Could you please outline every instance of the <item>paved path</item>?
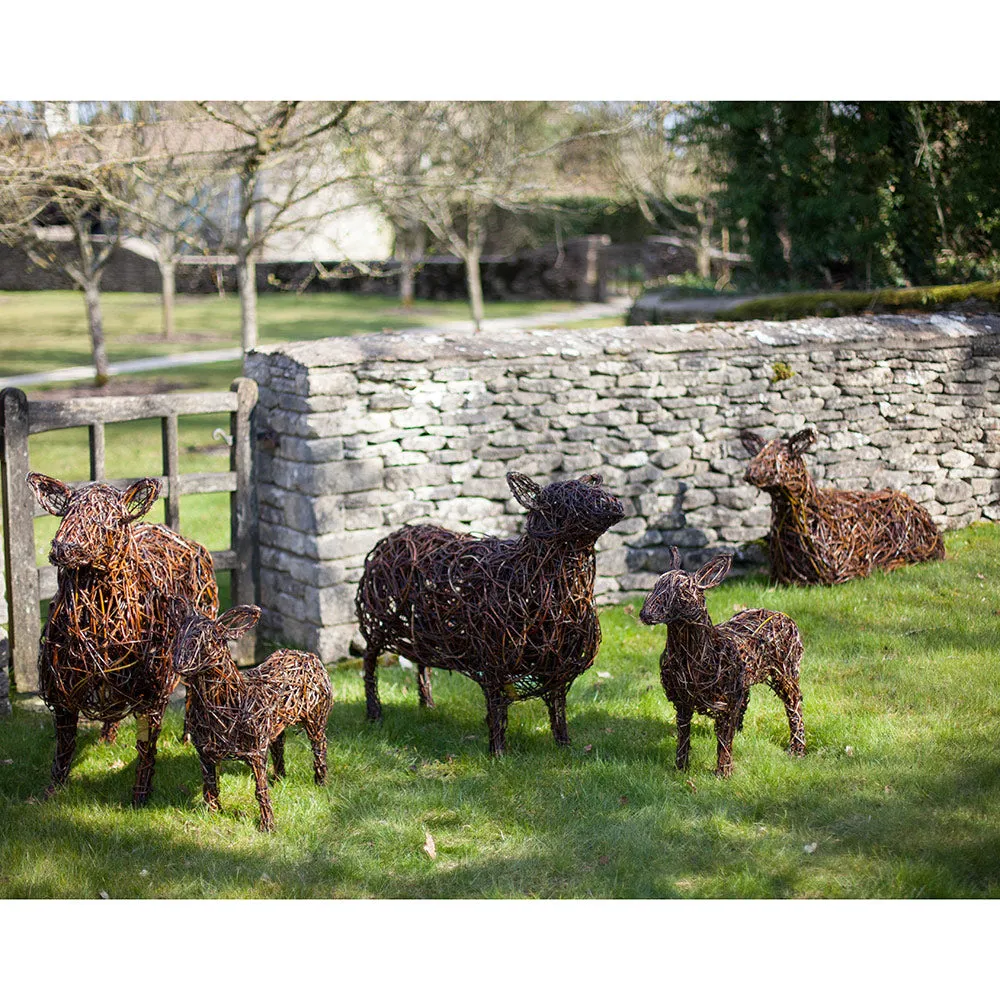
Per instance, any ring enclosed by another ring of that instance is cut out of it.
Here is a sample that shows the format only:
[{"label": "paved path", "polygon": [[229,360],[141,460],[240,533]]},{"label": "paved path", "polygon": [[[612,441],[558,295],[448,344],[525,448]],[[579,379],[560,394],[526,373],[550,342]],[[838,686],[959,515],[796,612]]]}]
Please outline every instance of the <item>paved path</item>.
[{"label": "paved path", "polygon": [[[621,296],[604,303],[588,303],[566,311],[484,320],[482,327],[484,333],[533,328],[592,319],[619,317],[627,310],[631,300]],[[109,369],[111,375],[156,371],[198,364],[237,360],[243,355],[239,347],[207,351],[196,351],[111,363]],[[62,369],[0,378],[0,388],[30,386],[44,383],[91,380],[96,376],[94,366],[78,366]],[[470,320],[457,320],[426,326],[406,328],[396,331],[401,333],[422,332],[432,329],[451,332],[471,330]]]}]

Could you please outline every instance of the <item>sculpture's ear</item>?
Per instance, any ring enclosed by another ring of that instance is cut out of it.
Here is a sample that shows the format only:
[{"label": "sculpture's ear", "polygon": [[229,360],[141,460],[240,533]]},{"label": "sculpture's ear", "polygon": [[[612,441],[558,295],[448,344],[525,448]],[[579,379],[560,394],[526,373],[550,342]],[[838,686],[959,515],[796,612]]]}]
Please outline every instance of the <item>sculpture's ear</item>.
[{"label": "sculpture's ear", "polygon": [[161,484],[159,480],[154,478],[145,478],[135,482],[122,495],[123,502],[129,514],[128,521],[134,521],[143,516],[150,510],[158,497],[161,489]]},{"label": "sculpture's ear", "polygon": [[676,546],[671,546],[670,551],[670,563],[668,569],[671,570],[676,570],[681,568],[681,558],[679,550]]},{"label": "sculpture's ear", "polygon": [[26,480],[42,508],[51,514],[61,517],[66,514],[72,493],[71,489],[59,480],[37,473],[31,472],[27,475]]},{"label": "sculpture's ear", "polygon": [[798,457],[814,445],[817,437],[814,429],[810,428],[805,428],[789,438],[787,444],[789,450],[793,456]]},{"label": "sculpture's ear", "polygon": [[250,605],[238,605],[225,612],[216,619],[217,630],[227,639],[236,640],[257,624],[261,614],[261,610],[258,606]]},{"label": "sculpture's ear", "polygon": [[740,431],[740,440],[749,455],[755,456],[762,450],[765,445],[765,441],[761,436],[751,431],[745,429]]},{"label": "sculpture's ear", "polygon": [[509,472],[506,477],[508,484],[515,499],[528,510],[534,510],[537,506],[536,501],[542,487],[527,476],[521,473]]},{"label": "sculpture's ear", "polygon": [[720,584],[729,572],[732,562],[732,554],[726,553],[713,558],[694,574],[694,582],[702,589],[709,589]]},{"label": "sculpture's ear", "polygon": [[669,589],[670,585],[669,572],[660,575],[645,599],[639,614],[640,622],[647,625],[661,624],[663,620],[663,603],[662,598],[663,592]]}]

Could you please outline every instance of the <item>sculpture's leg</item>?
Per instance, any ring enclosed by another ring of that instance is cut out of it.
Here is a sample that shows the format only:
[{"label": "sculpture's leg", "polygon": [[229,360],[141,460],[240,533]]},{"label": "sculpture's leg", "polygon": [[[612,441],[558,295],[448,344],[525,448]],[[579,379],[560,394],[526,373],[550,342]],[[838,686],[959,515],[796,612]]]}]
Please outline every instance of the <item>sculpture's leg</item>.
[{"label": "sculpture's leg", "polygon": [[806,747],[802,709],[802,699],[798,681],[793,677],[777,677],[773,686],[775,691],[784,704],[790,730],[790,741],[788,751],[792,756],[804,756]]},{"label": "sculpture's leg", "polygon": [[430,668],[418,663],[416,667],[418,689],[419,703],[422,707],[431,708],[436,707],[432,696],[431,677],[431,673]]},{"label": "sculpture's leg", "polygon": [[715,719],[715,729],[717,740],[717,765],[715,773],[718,777],[729,777],[733,771],[732,746],[736,725],[736,719],[731,714]]},{"label": "sculpture's leg", "polygon": [[121,720],[105,722],[102,727],[101,733],[99,738],[100,742],[108,744],[115,744]]},{"label": "sculpture's leg", "polygon": [[56,737],[56,752],[51,771],[51,782],[45,792],[45,797],[51,796],[58,788],[66,783],[73,757],[75,752],[78,720],[78,712],[57,708],[53,711]]},{"label": "sculpture's leg", "polygon": [[217,811],[219,807],[219,796],[216,765],[216,761],[207,759],[204,755],[199,754],[203,780],[203,798],[210,811]]},{"label": "sculpture's leg", "polygon": [[275,826],[266,773],[266,750],[256,753],[248,760],[253,771],[255,782],[255,793],[260,809],[260,829],[265,832],[273,832]]},{"label": "sculpture's leg", "polygon": [[487,709],[486,722],[489,734],[489,746],[491,754],[495,756],[502,756],[505,752],[505,742],[509,701],[502,691],[484,688]]},{"label": "sculpture's leg", "polygon": [[749,703],[750,697],[750,686],[748,685],[745,689],[739,704],[734,731],[742,731],[744,719]]},{"label": "sculpture's leg", "polygon": [[561,745],[569,745],[571,741],[568,732],[566,714],[566,704],[567,690],[563,689],[542,696],[548,708],[551,732],[556,742]]},{"label": "sculpture's leg", "polygon": [[270,751],[274,767],[274,775],[276,780],[284,778],[286,774],[284,756],[285,732],[283,729],[274,739],[271,743],[270,747]]},{"label": "sculpture's leg", "polygon": [[188,745],[191,741],[190,723],[191,715],[191,699],[192,697],[190,688],[186,688],[185,701],[184,720],[182,736],[182,742]]},{"label": "sculpture's leg", "polygon": [[678,770],[687,771],[689,764],[690,740],[690,730],[693,711],[690,705],[680,704],[676,706],[677,742],[675,762]]},{"label": "sculpture's leg", "polygon": [[376,670],[377,661],[380,650],[370,643],[366,649],[364,656],[364,679],[367,713],[367,718],[371,721],[377,721],[381,719],[382,713],[382,707],[379,697]]},{"label": "sculpture's leg", "polygon": [[162,725],[162,719],[165,706],[160,704],[146,715],[136,715],[137,730],[136,747],[138,755],[135,784],[133,790],[133,805],[142,805],[148,800],[152,787],[158,736]]},{"label": "sculpture's leg", "polygon": [[327,742],[324,718],[313,721],[306,722],[304,726],[312,747],[314,762],[314,780],[317,785],[321,785],[325,783],[327,772]]}]

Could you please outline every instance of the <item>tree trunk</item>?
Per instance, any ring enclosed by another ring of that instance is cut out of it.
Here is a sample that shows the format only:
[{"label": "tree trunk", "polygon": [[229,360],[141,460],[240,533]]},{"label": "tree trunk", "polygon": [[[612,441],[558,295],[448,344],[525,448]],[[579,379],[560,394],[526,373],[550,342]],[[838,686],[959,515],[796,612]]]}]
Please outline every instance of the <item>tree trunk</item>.
[{"label": "tree trunk", "polygon": [[96,386],[104,386],[110,379],[110,375],[106,350],[99,290],[99,279],[91,278],[83,283],[83,290],[92,345],[92,354],[96,371],[95,382]]},{"label": "tree trunk", "polygon": [[480,251],[476,249],[468,252],[465,260],[467,285],[469,300],[475,331],[480,331],[484,316],[480,266]]},{"label": "tree trunk", "polygon": [[731,265],[728,255],[730,252],[730,232],[728,226],[723,226],[721,230],[721,246],[723,254],[721,266],[721,272],[720,277],[716,284],[716,290],[722,290],[731,283]]},{"label": "tree trunk", "polygon": [[714,213],[705,211],[704,202],[698,201],[696,205],[696,217],[698,228],[698,242],[696,248],[696,263],[698,276],[703,279],[709,279],[711,275],[711,237],[714,220]]},{"label": "tree trunk", "polygon": [[244,355],[257,347],[258,332],[257,311],[256,272],[254,258],[241,255],[237,264],[237,278],[241,309],[241,344]]},{"label": "tree trunk", "polygon": [[419,226],[404,233],[401,258],[400,293],[401,306],[406,309],[412,308],[414,302],[416,263],[423,255],[425,244],[425,235],[423,227]]},{"label": "tree trunk", "polygon": [[165,340],[170,341],[175,333],[174,309],[175,305],[175,282],[176,264],[173,258],[159,261],[159,267],[161,275],[162,323],[162,333]]},{"label": "tree trunk", "polygon": [[696,247],[696,265],[699,278],[706,279],[711,278],[711,265],[710,246],[706,245],[705,235],[703,232],[699,241]]}]

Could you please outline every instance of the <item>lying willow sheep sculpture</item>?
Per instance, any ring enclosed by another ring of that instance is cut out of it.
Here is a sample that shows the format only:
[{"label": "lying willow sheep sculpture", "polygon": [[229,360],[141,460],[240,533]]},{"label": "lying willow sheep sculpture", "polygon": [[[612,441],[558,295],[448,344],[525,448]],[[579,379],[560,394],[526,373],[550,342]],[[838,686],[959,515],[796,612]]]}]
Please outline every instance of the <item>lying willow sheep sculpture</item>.
[{"label": "lying willow sheep sculpture", "polygon": [[380,541],[368,555],[356,599],[357,614],[367,646],[364,661],[368,719],[381,718],[376,671],[377,656],[392,649],[417,663],[419,700],[423,706],[433,706],[430,668],[454,670],[475,680],[484,691],[491,753],[504,754],[508,706],[514,701],[541,696],[548,708],[552,734],[558,743],[567,744],[566,695],[573,680],[592,665],[600,644],[600,628],[594,607],[595,541],[625,515],[621,502],[602,488],[600,475],[541,486],[520,473],[509,473],[506,478],[514,496],[528,511],[524,536],[513,538],[478,537],[431,525],[406,526]]},{"label": "lying willow sheep sculpture", "polygon": [[945,558],[942,536],[927,511],[903,492],[887,489],[871,492],[816,488],[801,456],[817,440],[813,429],[805,429],[785,440],[778,439],[767,442],[751,431],[741,431],[741,441],[752,457],[744,480],[768,493],[771,499],[771,526],[768,538],[772,581],[785,584],[834,584],[869,575],[874,569],[893,570],[905,564]]},{"label": "lying willow sheep sculpture", "polygon": [[57,746],[47,796],[66,782],[74,754],[79,715],[105,723],[104,735],[112,739],[118,723],[129,714],[137,715],[137,766],[132,803],[144,803],[151,793],[157,741],[164,711],[179,679],[171,667],[167,621],[169,601],[176,596],[213,615],[219,606],[211,554],[202,546],[184,538],[160,524],[139,522],[159,496],[160,484],[156,479],[141,479],[122,492],[107,484],[93,483],[74,490],[54,478],[31,472],[26,479],[43,509],[62,519],[48,556],[58,570],[58,584],[43,634],[39,658],[39,693],[54,715]]},{"label": "lying willow sheep sculpture", "polygon": [[680,569],[680,555],[676,547],[671,548],[671,568],[658,579],[638,615],[645,625],[667,624],[667,640],[660,661],[661,680],[665,693],[676,709],[678,735],[675,766],[683,771],[688,768],[691,717],[695,711],[714,719],[717,742],[717,776],[728,777],[733,770],[732,745],[735,733],[741,729],[753,684],[767,683],[785,705],[790,731],[789,754],[804,756],[805,744],[799,674],[803,646],[796,623],[784,613],[761,609],[743,610],[719,625],[713,625],[707,610],[704,591],[721,583],[731,568],[732,555],[717,556],[692,575]]},{"label": "lying willow sheep sculpture", "polygon": [[187,728],[201,761],[204,800],[212,812],[220,808],[216,767],[222,759],[242,759],[252,768],[260,814],[260,828],[266,832],[275,829],[266,770],[267,753],[270,749],[276,778],[285,777],[284,752],[285,729],[300,723],[312,744],[315,784],[325,783],[327,743],[325,730],[333,699],[329,675],[315,654],[286,649],[275,652],[256,668],[240,671],[230,653],[228,642],[239,638],[258,622],[260,608],[241,604],[215,619],[192,611],[180,619],[173,646],[173,666],[188,687]]}]

